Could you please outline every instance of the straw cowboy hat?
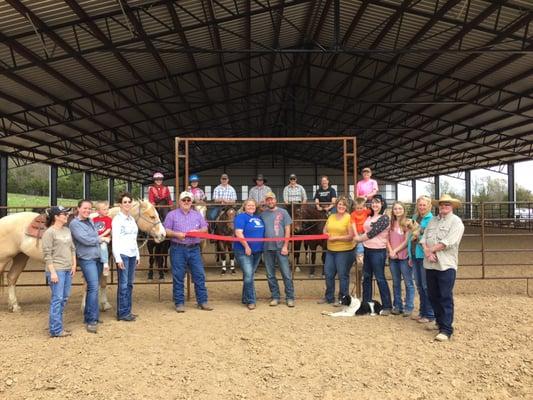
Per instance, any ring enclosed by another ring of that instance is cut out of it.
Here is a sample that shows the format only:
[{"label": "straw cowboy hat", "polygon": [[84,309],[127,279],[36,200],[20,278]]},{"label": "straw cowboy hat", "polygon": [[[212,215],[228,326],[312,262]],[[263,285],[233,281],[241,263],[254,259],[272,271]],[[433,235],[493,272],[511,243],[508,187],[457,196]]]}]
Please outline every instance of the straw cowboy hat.
[{"label": "straw cowboy hat", "polygon": [[448,194],[443,194],[438,200],[436,199],[432,200],[432,201],[433,206],[438,206],[440,203],[447,202],[451,203],[453,208],[457,208],[461,205],[461,201],[452,197]]}]

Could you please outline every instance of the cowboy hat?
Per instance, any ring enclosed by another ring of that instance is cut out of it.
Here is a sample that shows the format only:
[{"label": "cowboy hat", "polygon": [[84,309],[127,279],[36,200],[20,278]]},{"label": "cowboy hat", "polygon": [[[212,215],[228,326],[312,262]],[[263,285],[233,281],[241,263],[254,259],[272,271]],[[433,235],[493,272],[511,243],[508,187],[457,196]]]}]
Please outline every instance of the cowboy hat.
[{"label": "cowboy hat", "polygon": [[263,180],[264,183],[267,183],[267,179],[265,178],[264,177],[262,174],[258,174],[253,180],[253,181],[255,184],[257,180]]},{"label": "cowboy hat", "polygon": [[433,199],[432,202],[433,206],[437,206],[441,203],[446,202],[452,203],[452,207],[456,208],[460,206],[461,205],[461,201],[452,197],[448,194],[444,194],[442,195],[441,195],[440,199]]}]

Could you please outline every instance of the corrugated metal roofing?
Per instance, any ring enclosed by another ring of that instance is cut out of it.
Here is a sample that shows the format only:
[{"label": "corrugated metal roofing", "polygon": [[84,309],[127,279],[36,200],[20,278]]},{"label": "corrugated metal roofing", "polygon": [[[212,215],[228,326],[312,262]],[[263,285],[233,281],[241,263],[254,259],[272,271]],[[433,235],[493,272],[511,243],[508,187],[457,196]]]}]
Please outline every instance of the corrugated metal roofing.
[{"label": "corrugated metal roofing", "polygon": [[[533,79],[533,36],[528,28],[532,18],[533,4],[528,0],[491,1],[487,0],[275,0],[185,0],[78,0],[5,0],[0,7],[0,151],[22,157],[137,180],[146,179],[156,168],[172,174],[174,164],[172,137],[191,135],[358,135],[360,164],[371,165],[381,179],[397,181],[461,169],[494,165],[532,157]],[[198,171],[219,166],[221,145],[204,145],[191,151],[191,168]],[[267,144],[242,145],[225,148],[225,162],[255,156],[256,149],[274,149]],[[310,154],[330,167],[341,167],[341,150],[328,147]],[[308,160],[310,146],[288,145],[291,157]],[[92,22],[105,38],[95,35]],[[338,20],[334,11],[337,4],[340,11]]]}]

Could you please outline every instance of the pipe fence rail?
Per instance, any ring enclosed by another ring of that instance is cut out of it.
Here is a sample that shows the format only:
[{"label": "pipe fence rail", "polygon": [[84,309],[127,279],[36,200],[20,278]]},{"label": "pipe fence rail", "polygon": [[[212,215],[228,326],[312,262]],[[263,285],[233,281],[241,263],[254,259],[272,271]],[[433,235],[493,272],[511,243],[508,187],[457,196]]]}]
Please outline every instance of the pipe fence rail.
[{"label": "pipe fence rail", "polygon": [[[465,203],[457,210],[457,214],[462,218],[466,228],[460,250],[460,259],[458,280],[494,280],[498,281],[511,280],[524,281],[526,294],[530,296],[530,281],[533,277],[533,264],[530,260],[533,252],[533,212],[515,214],[516,209],[526,209],[530,211],[532,203],[510,202],[483,202],[481,203]],[[321,260],[319,256],[323,250],[314,250],[296,249],[293,242],[290,247],[289,255],[294,281],[319,281],[321,277],[315,278],[298,273],[310,268],[324,268],[320,261],[312,264],[298,261],[315,253],[316,259]],[[209,258],[216,260],[216,255],[225,256],[226,252],[206,248],[202,251],[206,272],[222,268]],[[17,287],[39,287],[46,286],[43,268],[26,268],[22,274],[42,274],[42,283],[19,283]],[[216,277],[211,273],[206,275],[206,282],[213,284],[218,283],[241,282],[240,275]],[[140,267],[136,269],[140,274],[149,272],[147,259],[151,256],[169,257],[168,253],[149,254],[142,250]],[[171,280],[151,280],[137,279],[136,284],[158,286],[158,298],[161,299],[162,286],[172,284]],[[110,256],[110,273],[108,279],[108,285],[117,285],[116,266]],[[4,207],[8,213],[24,211],[43,210],[47,207],[27,207]],[[314,222],[322,222],[326,219],[301,219],[293,218],[291,233],[295,234],[294,227],[295,223]],[[461,276],[461,271],[466,268],[480,270],[480,274],[473,276]],[[355,273],[355,283],[358,297],[361,290],[361,270]],[[523,267],[523,274],[506,274],[507,267]],[[295,203],[287,204],[277,204],[281,207],[286,208],[294,218]],[[187,299],[191,297],[191,277],[187,272]],[[6,287],[8,268],[2,273],[1,288]],[[415,204],[406,204],[407,209],[411,214]],[[207,223],[226,223],[231,221],[225,220],[211,221]],[[168,260],[166,273],[171,271],[170,260]],[[266,278],[256,277],[256,281],[266,281]],[[242,203],[236,203],[234,207],[240,209]],[[139,243],[146,241],[146,238],[139,238]],[[512,243],[510,247],[505,244],[506,240]],[[157,266],[154,266],[154,273],[158,272]],[[208,208],[215,204],[207,204]],[[83,285],[77,282],[75,286]]]}]

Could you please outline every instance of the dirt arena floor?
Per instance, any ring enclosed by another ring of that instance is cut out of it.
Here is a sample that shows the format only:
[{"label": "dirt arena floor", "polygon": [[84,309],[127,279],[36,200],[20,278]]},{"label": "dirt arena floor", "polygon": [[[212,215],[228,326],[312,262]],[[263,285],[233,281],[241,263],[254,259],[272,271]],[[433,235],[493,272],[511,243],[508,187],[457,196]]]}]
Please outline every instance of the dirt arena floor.
[{"label": "dirt arena floor", "polygon": [[[208,288],[214,312],[205,312],[194,308],[194,301],[188,302],[186,314],[177,314],[172,307],[170,279],[160,285],[148,284],[145,271],[138,271],[134,294],[134,312],[140,315],[133,323],[115,321],[113,310],[103,313],[97,336],[85,332],[80,311],[81,287],[75,286],[65,314],[65,327],[72,330],[73,337],[50,339],[47,330],[49,292],[46,287],[20,287],[18,297],[23,310],[20,314],[8,313],[5,290],[0,303],[0,399],[340,399],[533,399],[533,299],[527,295],[525,276],[533,276],[531,263],[532,237],[517,237],[507,233],[503,236],[487,238],[486,248],[498,250],[486,257],[485,277],[513,277],[508,280],[459,280],[456,287],[455,335],[449,343],[433,342],[434,334],[416,322],[400,316],[368,316],[338,319],[320,315],[323,310],[334,310],[329,306],[315,304],[325,287],[321,279],[295,281],[297,302],[295,309],[268,306],[268,291],[262,268],[257,273],[258,309],[250,311],[240,304],[241,272],[221,283],[217,268],[208,270]],[[462,246],[460,278],[480,278],[483,272],[476,264],[481,256],[472,250],[480,249],[479,237],[466,236]],[[43,273],[24,273],[20,283],[43,282]],[[108,291],[114,305],[115,286]],[[295,277],[307,278],[306,268]]]}]

